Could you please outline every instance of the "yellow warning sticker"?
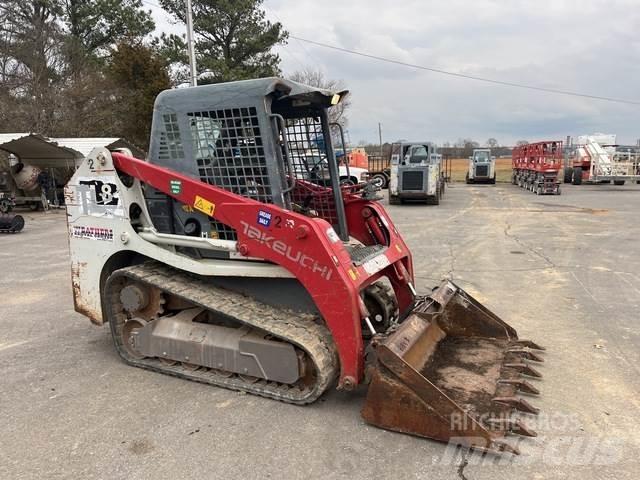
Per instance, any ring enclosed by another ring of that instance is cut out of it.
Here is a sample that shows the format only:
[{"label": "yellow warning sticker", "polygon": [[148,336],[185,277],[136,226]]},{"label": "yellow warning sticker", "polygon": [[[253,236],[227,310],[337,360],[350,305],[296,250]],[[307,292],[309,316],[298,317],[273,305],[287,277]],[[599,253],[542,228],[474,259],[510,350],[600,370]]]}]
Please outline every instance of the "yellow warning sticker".
[{"label": "yellow warning sticker", "polygon": [[352,268],[348,269],[348,272],[352,280],[355,281],[359,275],[359,272],[355,269],[350,269]]},{"label": "yellow warning sticker", "polygon": [[197,195],[196,194],[193,207],[209,216],[213,216],[215,209],[215,204]]}]

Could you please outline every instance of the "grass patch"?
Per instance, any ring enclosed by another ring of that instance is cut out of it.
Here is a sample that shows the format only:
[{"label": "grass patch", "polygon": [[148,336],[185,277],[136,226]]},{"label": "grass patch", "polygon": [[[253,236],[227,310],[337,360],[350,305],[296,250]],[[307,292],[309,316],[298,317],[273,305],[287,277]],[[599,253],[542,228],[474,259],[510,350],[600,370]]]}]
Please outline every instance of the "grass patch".
[{"label": "grass patch", "polygon": [[[499,182],[510,183],[511,179],[512,169],[511,158],[502,158],[496,160],[496,181]],[[468,170],[469,160],[467,159],[451,159],[451,172],[452,180],[456,182],[464,182],[466,174]]]}]

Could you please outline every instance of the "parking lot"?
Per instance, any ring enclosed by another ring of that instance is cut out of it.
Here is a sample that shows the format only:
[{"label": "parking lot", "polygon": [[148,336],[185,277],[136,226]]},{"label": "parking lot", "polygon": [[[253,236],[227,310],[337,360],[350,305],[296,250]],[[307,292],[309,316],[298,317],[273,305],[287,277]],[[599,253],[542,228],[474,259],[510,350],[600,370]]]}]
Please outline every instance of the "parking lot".
[{"label": "parking lot", "polygon": [[359,413],[367,390],[350,393],[332,391],[311,407],[298,407],[193,383],[126,366],[114,352],[108,327],[98,328],[73,310],[65,212],[25,213],[26,226],[21,234],[0,236],[0,478],[128,478],[426,478],[496,479],[527,478],[637,478],[637,459],[640,452],[640,434],[637,427],[640,410],[640,335],[638,328],[640,301],[640,185],[563,185],[562,196],[538,196],[508,184],[470,186],[458,183],[449,186],[440,206],[408,205],[389,207],[390,214],[413,251],[417,288],[423,293],[448,276],[518,330],[520,336],[547,346],[542,381],[535,382],[543,394],[529,401],[542,409],[539,421],[528,419],[540,436],[520,441],[521,457],[483,459],[478,455],[455,455],[443,444],[381,430],[364,424]]}]

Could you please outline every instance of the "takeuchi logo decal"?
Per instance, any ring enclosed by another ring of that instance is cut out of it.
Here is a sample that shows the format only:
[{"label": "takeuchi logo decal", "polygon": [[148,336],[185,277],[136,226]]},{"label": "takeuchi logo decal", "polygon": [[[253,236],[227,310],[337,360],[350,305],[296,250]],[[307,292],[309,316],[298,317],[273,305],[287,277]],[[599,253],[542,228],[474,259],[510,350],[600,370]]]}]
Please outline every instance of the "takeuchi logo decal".
[{"label": "takeuchi logo decal", "polygon": [[268,247],[276,253],[299,265],[310,270],[315,273],[319,273],[322,278],[329,280],[332,275],[332,270],[328,267],[322,265],[313,258],[292,247],[281,240],[277,240],[266,232],[241,220],[243,232],[248,238],[255,240]]}]

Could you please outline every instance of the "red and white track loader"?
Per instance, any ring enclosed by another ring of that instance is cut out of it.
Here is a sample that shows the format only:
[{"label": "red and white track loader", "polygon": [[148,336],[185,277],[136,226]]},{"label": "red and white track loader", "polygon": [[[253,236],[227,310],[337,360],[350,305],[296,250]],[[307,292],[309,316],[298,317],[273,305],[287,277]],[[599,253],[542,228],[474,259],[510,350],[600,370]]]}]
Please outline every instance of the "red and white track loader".
[{"label": "red and white track loader", "polygon": [[[519,340],[516,331],[451,281],[444,281],[427,296],[416,294],[410,249],[377,199],[376,189],[368,183],[340,186],[327,111],[342,100],[348,92],[332,92],[276,78],[267,78],[161,92],[155,104],[149,155],[146,161],[103,149],[93,150],[66,187],[74,307],[98,325],[108,322],[118,354],[130,365],[295,404],[311,404],[332,386],[351,391],[370,377],[368,397],[362,413],[366,421],[385,428],[490,451],[517,451],[502,439],[507,433],[534,434],[518,420],[516,411],[537,412],[515,392],[538,393],[522,376],[540,376],[527,360],[540,360],[535,343]],[[327,161],[300,167],[291,158],[311,152]],[[365,348],[371,343],[375,356],[365,363]],[[326,169],[326,172],[295,172],[296,168]]]}]

